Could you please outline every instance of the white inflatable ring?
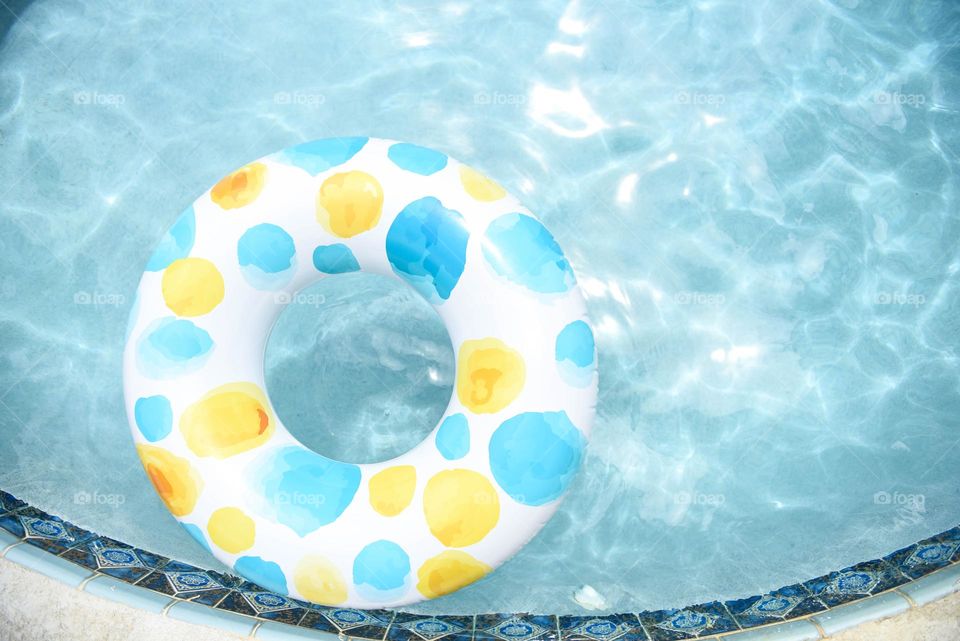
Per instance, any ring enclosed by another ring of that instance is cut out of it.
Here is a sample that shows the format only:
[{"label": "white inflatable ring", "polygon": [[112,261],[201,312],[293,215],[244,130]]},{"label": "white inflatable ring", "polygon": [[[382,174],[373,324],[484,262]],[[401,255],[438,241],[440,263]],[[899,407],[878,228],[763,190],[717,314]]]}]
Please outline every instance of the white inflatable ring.
[{"label": "white inflatable ring", "polygon": [[[129,420],[144,468],[167,507],[196,539],[239,574],[271,590],[321,604],[366,607],[398,606],[446,594],[479,579],[522,547],[550,518],[580,464],[593,417],[597,391],[594,341],[571,267],[547,229],[494,181],[438,152],[410,144],[377,139],[341,138],[305,143],[265,157],[228,175],[194,203],[168,232],[149,261],[138,290],[124,355],[124,386]],[[284,428],[265,393],[263,356],[268,333],[287,302],[300,290],[326,275],[358,270],[391,276],[409,284],[433,305],[446,325],[456,356],[455,390],[440,424],[423,443],[391,461],[357,465],[331,460],[305,447]]]}]

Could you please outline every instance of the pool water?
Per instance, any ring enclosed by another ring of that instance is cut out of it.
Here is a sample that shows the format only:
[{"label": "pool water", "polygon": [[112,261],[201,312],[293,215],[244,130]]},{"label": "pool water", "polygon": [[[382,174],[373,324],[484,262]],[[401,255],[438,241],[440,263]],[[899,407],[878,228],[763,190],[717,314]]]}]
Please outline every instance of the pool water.
[{"label": "pool water", "polygon": [[[417,610],[450,613],[493,611],[582,612],[577,592],[591,585],[605,611],[657,608],[753,594],[889,552],[960,522],[960,338],[958,172],[960,137],[960,5],[953,2],[858,1],[468,2],[334,3],[124,2],[39,0],[9,5],[0,56],[0,487],[85,527],[185,561],[219,567],[169,516],[150,487],[134,454],[123,409],[119,362],[132,295],[152,248],[182,209],[225,173],[254,158],[304,140],[341,135],[389,136],[438,148],[486,172],[520,197],[553,230],[579,275],[597,335],[601,373],[598,417],[583,469],[559,513],[522,552],[485,580]],[[356,461],[380,460],[411,447],[431,429],[450,395],[452,355],[446,333],[423,301],[382,279],[341,276],[298,296],[272,336],[267,358],[270,395],[290,429],[324,453]]]}]

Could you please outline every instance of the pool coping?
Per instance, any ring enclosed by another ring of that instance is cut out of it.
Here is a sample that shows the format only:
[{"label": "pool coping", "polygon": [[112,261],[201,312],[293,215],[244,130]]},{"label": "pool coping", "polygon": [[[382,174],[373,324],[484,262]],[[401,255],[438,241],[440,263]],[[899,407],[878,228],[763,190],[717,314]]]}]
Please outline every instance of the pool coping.
[{"label": "pool coping", "polygon": [[859,563],[826,575],[750,597],[692,605],[682,608],[607,615],[542,615],[523,613],[497,613],[463,616],[414,614],[392,610],[365,610],[319,606],[271,592],[235,576],[201,568],[143,550],[78,527],[33,507],[0,489],[0,556],[85,592],[168,617],[218,628],[253,638],[279,640],[310,639],[383,641],[680,641],[687,639],[753,641],[804,641],[820,639],[865,622],[889,617],[960,591],[960,525],[879,558]]}]

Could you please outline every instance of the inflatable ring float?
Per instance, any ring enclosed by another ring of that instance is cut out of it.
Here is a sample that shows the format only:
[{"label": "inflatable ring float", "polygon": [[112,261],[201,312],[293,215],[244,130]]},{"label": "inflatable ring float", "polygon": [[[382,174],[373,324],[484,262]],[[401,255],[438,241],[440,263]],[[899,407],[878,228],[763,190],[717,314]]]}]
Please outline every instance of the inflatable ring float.
[{"label": "inflatable ring float", "polygon": [[[139,457],[156,491],[171,512],[195,539],[240,575],[268,589],[319,604],[358,607],[398,606],[447,594],[481,578],[521,548],[548,521],[581,464],[598,394],[594,339],[572,268],[549,231],[500,185],[471,168],[425,147],[380,139],[340,138],[307,142],[265,157],[229,174],[193,203],[168,231],[147,263],[132,311],[124,355],[124,385],[127,410]],[[278,418],[265,391],[263,353],[271,327],[295,293],[325,276],[353,271],[377,273],[404,281],[432,304],[445,324],[456,356],[455,390],[441,421],[425,441],[396,459],[374,464],[349,464],[320,455],[297,441]]]}]

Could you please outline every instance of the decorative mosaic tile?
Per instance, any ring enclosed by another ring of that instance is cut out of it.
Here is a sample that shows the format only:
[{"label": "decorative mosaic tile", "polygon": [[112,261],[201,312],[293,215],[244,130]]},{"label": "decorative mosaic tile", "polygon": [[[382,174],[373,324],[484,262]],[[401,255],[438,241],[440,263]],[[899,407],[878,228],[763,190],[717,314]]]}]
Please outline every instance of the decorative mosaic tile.
[{"label": "decorative mosaic tile", "polygon": [[[933,538],[943,541],[960,541],[960,524],[942,533]],[[960,562],[960,555],[956,555],[953,560]]]},{"label": "decorative mosaic tile", "polygon": [[852,566],[806,582],[803,584],[812,594],[820,599],[826,606],[831,607],[879,593],[910,581],[895,568],[881,560],[872,560]]},{"label": "decorative mosaic tile", "polygon": [[368,639],[379,641],[384,639],[389,625],[393,617],[393,612],[382,610],[361,610],[346,608],[338,608],[315,606],[308,611],[298,625],[334,634],[345,634],[353,638]]},{"label": "decorative mosaic tile", "polygon": [[790,619],[825,610],[826,606],[802,585],[794,585],[784,587],[763,595],[750,597],[743,599],[726,601],[725,605],[738,624],[744,628]]},{"label": "decorative mosaic tile", "polygon": [[190,565],[176,561],[169,561],[160,569],[152,572],[136,583],[139,587],[144,587],[183,599],[214,606],[227,596],[233,587],[242,583],[241,579],[209,570],[203,570]]},{"label": "decorative mosaic tile", "polygon": [[496,614],[476,615],[474,626],[474,641],[559,641],[558,621],[556,616],[502,613]]},{"label": "decorative mosaic tile", "polygon": [[22,508],[15,512],[0,516],[0,526],[21,538],[26,542],[54,554],[59,554],[97,536],[92,533],[77,527],[57,517],[52,516],[28,506]]},{"label": "decorative mosaic tile", "polygon": [[0,490],[0,513],[10,512],[18,509],[27,506],[27,503],[23,502],[12,495]]},{"label": "decorative mosaic tile", "polygon": [[883,558],[891,565],[899,569],[902,574],[913,579],[918,578],[932,571],[949,565],[960,550],[960,541],[931,539],[899,550]]},{"label": "decorative mosaic tile", "polygon": [[663,610],[652,612],[643,612],[638,615],[643,626],[653,641],[673,641],[683,639],[692,639],[737,630],[738,626],[736,622],[725,609],[723,604],[717,601],[681,609]]},{"label": "decorative mosaic tile", "polygon": [[389,629],[386,637],[388,641],[471,641],[473,632],[473,616],[433,616],[403,613],[398,612],[395,617]]},{"label": "decorative mosaic tile", "polygon": [[647,641],[648,637],[636,615],[630,614],[619,614],[600,616],[559,616],[559,624],[561,641]]},{"label": "decorative mosaic tile", "polygon": [[23,537],[25,533],[23,525],[17,517],[15,513],[10,512],[6,513],[0,514],[0,527],[17,537],[18,539]]},{"label": "decorative mosaic tile", "polygon": [[97,537],[74,547],[61,554],[63,558],[106,575],[114,577],[130,583],[135,583],[155,569],[159,568],[168,562],[167,558],[141,550],[107,537]]},{"label": "decorative mosaic tile", "polygon": [[255,584],[248,582],[243,582],[231,591],[217,604],[215,608],[257,617],[263,619],[294,625],[298,624],[309,608],[306,604],[286,596],[267,591]]}]

